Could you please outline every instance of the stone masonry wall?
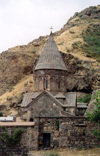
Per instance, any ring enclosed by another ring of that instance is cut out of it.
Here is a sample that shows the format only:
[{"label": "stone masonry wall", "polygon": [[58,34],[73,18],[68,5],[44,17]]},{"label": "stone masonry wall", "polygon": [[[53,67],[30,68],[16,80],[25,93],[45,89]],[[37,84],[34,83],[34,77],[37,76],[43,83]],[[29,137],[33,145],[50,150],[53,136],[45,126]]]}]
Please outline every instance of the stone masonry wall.
[{"label": "stone masonry wall", "polygon": [[[14,127],[5,127],[9,130],[7,131],[12,131],[16,129],[16,128],[20,128],[24,130],[23,131],[22,138],[20,143],[20,147],[16,147],[15,152],[19,153],[18,154],[18,156],[20,156],[19,152],[19,148],[21,151],[28,150],[26,151],[33,150],[44,149],[43,140],[43,134],[45,133],[49,133],[50,135],[50,148],[85,148],[96,147],[98,146],[100,142],[94,137],[92,132],[96,127],[96,125],[92,123],[91,123],[84,117],[52,117],[54,118],[50,117],[42,117],[40,118],[35,118],[34,120],[35,124],[34,126]],[[1,126],[0,129],[1,131]],[[17,154],[15,155],[17,156]]]},{"label": "stone masonry wall", "polygon": [[[34,74],[34,91],[41,91],[45,90],[53,92],[65,92],[66,90],[66,73],[65,71],[55,70],[38,70],[40,71],[35,71]],[[47,86],[49,87],[46,87],[46,80],[48,81],[48,85]]]},{"label": "stone masonry wall", "polygon": [[85,118],[72,117],[68,117],[66,118],[40,118],[40,124],[39,131],[40,129],[39,142],[39,147],[42,148],[43,148],[43,133],[51,133],[51,148],[57,147],[64,148],[70,147],[77,148],[84,148],[97,147],[99,142],[93,135],[93,133],[92,133],[96,126],[95,124],[91,123]]}]

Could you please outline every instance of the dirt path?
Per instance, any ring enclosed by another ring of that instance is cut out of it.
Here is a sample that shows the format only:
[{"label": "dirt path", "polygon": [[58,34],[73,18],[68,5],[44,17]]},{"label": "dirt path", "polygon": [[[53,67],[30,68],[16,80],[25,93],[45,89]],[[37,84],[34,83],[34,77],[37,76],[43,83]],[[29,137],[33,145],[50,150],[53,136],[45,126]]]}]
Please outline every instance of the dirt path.
[{"label": "dirt path", "polygon": [[[100,148],[94,148],[96,149],[82,150],[77,150],[71,149],[73,150],[69,149],[65,149],[55,150],[54,152],[58,153],[59,155],[60,156],[100,156]],[[52,152],[54,151],[34,151],[30,152],[31,154],[31,156],[43,156],[47,153]]]}]

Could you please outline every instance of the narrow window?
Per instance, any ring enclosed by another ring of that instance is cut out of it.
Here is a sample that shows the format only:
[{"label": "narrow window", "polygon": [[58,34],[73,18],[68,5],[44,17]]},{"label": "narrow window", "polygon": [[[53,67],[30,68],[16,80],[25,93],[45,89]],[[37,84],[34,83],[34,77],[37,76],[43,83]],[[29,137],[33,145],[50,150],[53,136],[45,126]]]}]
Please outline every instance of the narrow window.
[{"label": "narrow window", "polygon": [[46,84],[46,90],[48,87],[48,82],[47,78],[45,82]]},{"label": "narrow window", "polygon": [[59,79],[58,85],[58,89],[60,89],[61,85],[61,83]]}]

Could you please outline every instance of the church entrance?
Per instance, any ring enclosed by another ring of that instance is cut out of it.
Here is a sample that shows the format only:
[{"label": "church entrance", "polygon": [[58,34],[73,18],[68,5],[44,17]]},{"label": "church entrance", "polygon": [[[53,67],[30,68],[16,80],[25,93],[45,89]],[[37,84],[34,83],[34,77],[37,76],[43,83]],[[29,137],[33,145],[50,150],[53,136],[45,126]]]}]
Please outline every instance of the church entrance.
[{"label": "church entrance", "polygon": [[50,148],[50,146],[51,134],[49,133],[43,133],[43,147],[46,148]]}]

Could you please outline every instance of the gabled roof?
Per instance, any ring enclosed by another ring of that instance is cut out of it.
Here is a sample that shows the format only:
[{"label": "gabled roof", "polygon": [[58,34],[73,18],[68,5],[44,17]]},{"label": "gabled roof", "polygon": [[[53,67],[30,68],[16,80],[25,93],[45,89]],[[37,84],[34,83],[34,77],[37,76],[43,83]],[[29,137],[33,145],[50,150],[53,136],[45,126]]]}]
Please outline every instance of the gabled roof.
[{"label": "gabled roof", "polygon": [[21,107],[25,107],[32,102],[32,99],[34,99],[41,93],[37,92],[30,92],[32,93],[28,93],[24,94],[23,100],[21,104]]},{"label": "gabled roof", "polygon": [[76,97],[77,99],[76,94],[75,92],[67,92],[65,96],[66,96],[66,101],[65,99],[64,106],[67,107],[76,107]]},{"label": "gabled roof", "polygon": [[87,108],[87,105],[89,104],[85,103],[79,103],[78,101],[77,106],[77,108]]},{"label": "gabled roof", "polygon": [[59,99],[66,99],[65,95],[61,92],[60,92],[54,96],[56,97],[54,98]]},{"label": "gabled roof", "polygon": [[33,102],[34,100],[34,102],[40,98],[38,97],[44,96],[42,95],[47,94],[51,99],[52,97],[52,100],[56,102],[60,107],[63,107],[63,104],[53,96],[50,92],[46,91],[42,91],[44,92],[38,92],[30,93],[26,93],[22,102],[21,107],[26,107],[32,104],[30,103]]},{"label": "gabled roof", "polygon": [[66,71],[67,70],[65,64],[61,55],[59,51],[58,50],[57,46],[52,35],[50,35],[50,37],[47,42],[45,48],[43,50],[42,54],[39,59],[35,68],[35,70],[46,69],[53,69],[62,70]]},{"label": "gabled roof", "polygon": [[[29,100],[27,104],[26,103],[24,104],[23,102],[23,106],[21,103],[21,107],[28,107],[32,105],[30,104],[35,104],[37,100],[41,98],[43,95],[44,97],[44,93],[45,94],[50,97],[50,99],[58,105],[60,110],[62,109],[64,105],[58,100],[49,92],[48,91],[44,91],[40,93],[38,93],[36,97],[31,95],[31,99],[29,104]],[[61,116],[64,116],[68,115],[69,116],[74,116],[74,115],[68,112],[64,113],[67,115],[65,115],[64,114],[62,110],[61,112]],[[33,94],[35,94],[34,92]],[[33,97],[35,98],[32,98]],[[24,100],[24,102],[25,102],[25,101]]]}]

